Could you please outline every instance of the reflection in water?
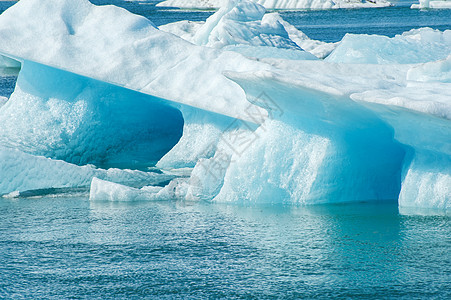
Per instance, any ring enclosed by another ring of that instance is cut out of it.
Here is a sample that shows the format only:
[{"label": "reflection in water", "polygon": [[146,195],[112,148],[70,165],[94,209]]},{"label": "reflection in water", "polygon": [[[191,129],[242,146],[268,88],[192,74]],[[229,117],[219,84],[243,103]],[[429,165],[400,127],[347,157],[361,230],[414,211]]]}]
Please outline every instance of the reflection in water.
[{"label": "reflection in water", "polygon": [[399,214],[396,204],[368,204],[326,205],[306,207],[262,206],[249,207],[200,203],[158,202],[134,202],[130,203],[90,202],[84,198],[37,198],[33,199],[3,199],[0,204],[0,298],[15,294],[27,297],[49,297],[66,298],[72,295],[107,298],[132,296],[167,297],[264,297],[291,297],[308,298],[320,296],[331,297],[449,297],[450,285],[449,237],[450,233],[449,216],[404,216]]}]

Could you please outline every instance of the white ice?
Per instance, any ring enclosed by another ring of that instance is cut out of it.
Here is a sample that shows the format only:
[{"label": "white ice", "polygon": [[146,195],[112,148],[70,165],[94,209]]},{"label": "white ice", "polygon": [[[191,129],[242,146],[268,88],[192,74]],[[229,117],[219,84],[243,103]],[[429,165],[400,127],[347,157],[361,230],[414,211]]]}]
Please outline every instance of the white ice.
[{"label": "white ice", "polygon": [[146,18],[132,14],[124,9],[110,5],[106,6],[95,6],[87,0],[65,1],[52,0],[43,2],[38,0],[25,0],[17,3],[2,14],[0,18],[0,51],[5,55],[36,62],[109,83],[195,107],[235,117],[243,117],[242,112],[247,106],[244,93],[239,86],[222,75],[222,71],[229,70],[244,71],[266,69],[265,65],[245,58],[241,55],[229,51],[223,52],[207,47],[196,46],[172,35],[159,30]]},{"label": "white ice", "polygon": [[451,9],[451,1],[449,0],[424,0],[420,0],[419,3],[420,4],[412,4],[411,7],[413,9]]},{"label": "white ice", "polygon": [[[350,8],[359,8],[382,7],[391,6],[390,2],[384,0],[370,1],[350,0],[352,1],[340,0],[257,0],[253,1],[269,9],[327,9]],[[167,0],[157,4],[157,6],[166,7],[171,7],[205,9],[219,8],[225,6],[229,0]]]},{"label": "white ice", "polygon": [[147,185],[155,185],[172,179],[174,176],[149,172],[121,169],[99,169],[89,165],[83,166],[74,165],[63,161],[50,159],[45,157],[27,154],[15,149],[7,148],[0,146],[0,195],[7,194],[14,192],[23,192],[31,190],[54,188],[68,188],[89,186],[93,177],[100,178],[114,182],[126,184]]},{"label": "white ice", "polygon": [[[161,30],[172,33],[179,36],[188,41],[198,45],[238,52],[247,57],[255,58],[272,57],[276,57],[290,59],[316,59],[313,55],[302,50],[299,44],[292,40],[291,36],[296,36],[298,41],[302,40],[306,46],[306,40],[309,40],[307,36],[298,36],[302,33],[286,22],[277,13],[267,14],[265,8],[258,4],[248,1],[242,1],[240,2],[229,2],[206,20],[206,22],[195,22],[183,21],[160,26]],[[292,33],[291,35],[287,32],[286,27],[288,27]],[[310,50],[317,47],[312,46]],[[318,46],[322,42],[317,42]]]},{"label": "white ice", "polygon": [[343,63],[380,64],[409,64],[430,62],[446,58],[451,52],[451,30],[440,31],[429,28],[421,28],[419,29],[414,29],[392,38],[376,35],[365,35],[347,34],[342,40],[337,47],[326,59],[328,62]]}]

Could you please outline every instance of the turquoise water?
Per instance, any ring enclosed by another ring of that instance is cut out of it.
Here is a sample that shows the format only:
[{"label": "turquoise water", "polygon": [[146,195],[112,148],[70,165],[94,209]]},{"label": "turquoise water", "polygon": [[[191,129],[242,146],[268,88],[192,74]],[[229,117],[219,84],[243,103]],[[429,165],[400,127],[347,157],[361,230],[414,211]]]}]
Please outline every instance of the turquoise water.
[{"label": "turquoise water", "polygon": [[187,204],[175,202],[91,203],[85,198],[36,198],[38,199],[0,200],[0,298],[121,298],[125,297],[172,298],[379,298],[428,298],[445,299],[451,297],[451,233],[449,216],[431,215],[408,216],[399,214],[396,204],[365,204],[304,207],[245,207],[214,204]]},{"label": "turquoise water", "polygon": [[[450,216],[437,211],[399,210],[396,203],[329,205],[306,207],[262,206],[248,207],[207,203],[155,202],[112,203],[106,202],[90,203],[87,197],[50,196],[0,200],[0,298],[60,299],[65,298],[113,299],[124,298],[309,298],[397,298],[412,299],[425,298],[444,299],[451,298],[451,237]],[[404,6],[386,9],[307,12],[281,12],[284,18],[314,38],[327,41],[338,41],[346,32],[383,34],[390,36],[418,27],[429,26],[443,30],[451,28],[451,11],[425,11],[411,10]],[[152,4],[141,4],[116,1],[119,5],[148,17],[158,25],[181,20],[205,20],[212,11],[157,10]],[[0,75],[0,96],[9,96],[15,84],[15,70],[4,70]],[[12,3],[0,2],[0,11]],[[104,5],[113,1],[92,1]]]}]

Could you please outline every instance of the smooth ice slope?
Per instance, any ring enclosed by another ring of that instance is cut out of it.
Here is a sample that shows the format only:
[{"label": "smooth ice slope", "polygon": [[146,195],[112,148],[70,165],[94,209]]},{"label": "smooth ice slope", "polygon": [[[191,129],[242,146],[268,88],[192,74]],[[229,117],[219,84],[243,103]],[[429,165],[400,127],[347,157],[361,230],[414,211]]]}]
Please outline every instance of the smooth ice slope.
[{"label": "smooth ice slope", "polygon": [[[382,0],[373,2],[369,1],[370,2],[356,0],[352,1],[330,0],[256,0],[255,2],[263,6],[268,9],[322,9],[353,8],[376,7],[384,7],[392,5],[387,1]],[[193,8],[208,8],[206,9],[219,8],[225,6],[229,0],[167,0],[157,4],[157,6],[166,7]],[[240,0],[233,0],[236,1]]]},{"label": "smooth ice slope", "polygon": [[20,63],[17,61],[7,57],[0,55],[0,68],[20,68]]},{"label": "smooth ice slope", "polygon": [[451,52],[451,30],[446,30],[443,32],[429,28],[423,28],[419,29],[414,29],[392,38],[376,35],[365,35],[347,34],[343,39],[335,50],[327,57],[327,61],[339,63],[391,64],[404,64],[423,63],[446,58]]}]

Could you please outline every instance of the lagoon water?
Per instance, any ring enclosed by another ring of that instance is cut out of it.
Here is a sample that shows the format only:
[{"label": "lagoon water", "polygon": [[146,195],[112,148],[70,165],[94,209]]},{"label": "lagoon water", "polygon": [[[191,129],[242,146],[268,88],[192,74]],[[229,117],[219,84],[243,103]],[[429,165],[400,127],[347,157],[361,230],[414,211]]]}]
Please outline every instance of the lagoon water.
[{"label": "lagoon water", "polygon": [[[446,299],[451,297],[451,230],[449,212],[398,209],[397,203],[364,203],[302,207],[278,206],[257,206],[248,207],[207,203],[161,202],[132,202],[128,203],[90,202],[82,192],[82,196],[40,196],[9,199],[0,197],[0,298],[90,298],[305,298],[427,298]],[[327,41],[339,41],[346,32],[393,35],[415,28],[427,26],[442,30],[451,29],[451,10],[422,11],[412,10],[405,3],[395,8],[297,12],[281,12],[282,16],[312,38]],[[155,8],[154,3],[96,0],[95,4],[113,3],[150,18],[156,25],[182,20],[205,20],[213,11],[187,11]],[[0,77],[0,96],[9,96],[14,88],[15,77],[14,70],[5,70]],[[0,11],[14,2],[0,2]]]},{"label": "lagoon water", "polygon": [[115,203],[103,202],[91,203],[85,198],[44,198],[35,199],[1,200],[0,208],[0,298],[116,298],[130,297],[169,298],[375,298],[428,298],[445,299],[451,296],[451,271],[450,242],[451,232],[449,216],[433,215],[400,215],[396,204],[367,204],[331,205],[307,207],[253,207],[155,202]]}]

